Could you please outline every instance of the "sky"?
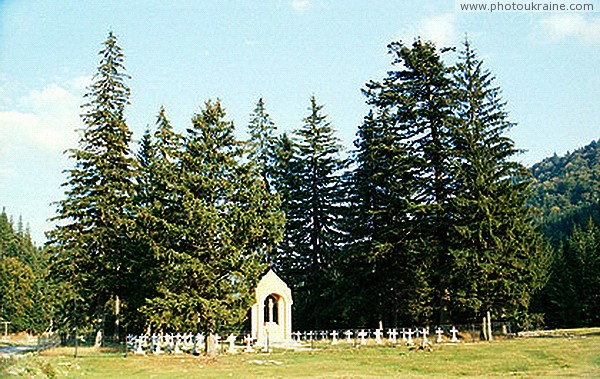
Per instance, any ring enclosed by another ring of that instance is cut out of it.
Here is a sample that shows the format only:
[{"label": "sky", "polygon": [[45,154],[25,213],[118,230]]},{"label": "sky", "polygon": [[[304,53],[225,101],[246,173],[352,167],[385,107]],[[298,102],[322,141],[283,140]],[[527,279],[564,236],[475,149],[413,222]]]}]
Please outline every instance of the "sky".
[{"label": "sky", "polygon": [[241,137],[259,97],[264,97],[267,109],[281,132],[300,128],[313,94],[323,106],[347,151],[351,150],[357,129],[368,109],[360,92],[367,81],[382,79],[391,67],[386,45],[393,41],[413,42],[416,37],[432,40],[439,46],[460,46],[466,34],[495,77],[506,101],[511,120],[517,124],[509,134],[519,148],[526,150],[518,159],[527,166],[555,153],[561,155],[600,138],[600,1],[592,0],[598,11],[585,13],[553,12],[470,13],[457,11],[454,1],[264,0],[144,1],[80,0],[0,0],[0,207],[30,226],[32,237],[39,245],[45,241],[44,232],[52,228],[55,202],[64,198],[65,171],[74,165],[63,152],[77,146],[78,132],[83,126],[79,116],[84,93],[98,66],[98,52],[109,31],[114,31],[123,50],[132,94],[126,117],[137,141],[146,127],[153,124],[162,105],[176,129],[182,133],[207,99],[220,98]]}]

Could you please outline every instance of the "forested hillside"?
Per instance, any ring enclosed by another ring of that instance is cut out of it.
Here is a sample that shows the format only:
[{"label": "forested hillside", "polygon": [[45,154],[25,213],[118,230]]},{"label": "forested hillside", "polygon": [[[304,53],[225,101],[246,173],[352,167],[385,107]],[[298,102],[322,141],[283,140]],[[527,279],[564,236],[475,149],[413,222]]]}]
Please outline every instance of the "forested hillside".
[{"label": "forested hillside", "polygon": [[20,216],[16,224],[3,208],[0,217],[0,321],[10,321],[9,331],[25,331],[39,332],[49,326],[48,310],[51,306],[47,298],[48,290],[45,281],[48,259],[47,254],[45,250],[34,246],[31,239],[28,228],[24,224]]},{"label": "forested hillside", "polygon": [[540,220],[543,226],[545,234],[554,243],[560,242],[570,233],[575,225],[585,225],[590,217],[600,222],[597,206],[600,199],[600,148],[595,140],[588,145],[563,156],[554,155],[532,166],[531,170],[535,178],[533,195],[530,203],[539,210]]},{"label": "forested hillside", "polygon": [[600,245],[600,208],[599,204],[600,192],[600,150],[596,140],[588,145],[563,156],[554,156],[543,160],[532,167],[532,172],[535,178],[531,203],[538,211],[538,221],[543,234],[553,247],[553,264],[549,281],[540,298],[539,311],[544,314],[544,319],[549,326],[578,326],[596,324],[600,321]]}]

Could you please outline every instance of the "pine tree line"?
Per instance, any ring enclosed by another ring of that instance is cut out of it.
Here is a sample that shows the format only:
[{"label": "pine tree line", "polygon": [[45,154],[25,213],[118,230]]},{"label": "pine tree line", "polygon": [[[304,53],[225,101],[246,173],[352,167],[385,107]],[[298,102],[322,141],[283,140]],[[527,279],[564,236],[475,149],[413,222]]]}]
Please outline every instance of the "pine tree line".
[{"label": "pine tree line", "polygon": [[208,100],[194,117],[183,135],[176,132],[161,108],[153,126],[145,131],[135,155],[131,149],[131,134],[124,116],[129,94],[122,52],[111,32],[100,54],[98,71],[86,97],[83,119],[86,126],[78,148],[69,151],[75,167],[67,171],[66,198],[58,203],[57,227],[49,234],[53,278],[64,286],[63,313],[118,335],[119,328],[165,330],[200,329],[212,334],[244,322],[256,282],[268,266],[275,268],[294,291],[294,323],[297,328],[386,325],[475,321],[489,313],[494,317],[510,318],[527,313],[530,298],[545,282],[548,263],[546,245],[532,225],[527,203],[530,175],[514,158],[518,151],[505,133],[511,126],[498,87],[467,41],[455,64],[450,67],[441,56],[453,53],[417,39],[413,45],[389,44],[394,67],[383,80],[368,82],[363,92],[371,109],[358,130],[355,148],[347,159],[323,106],[313,95],[301,126],[290,133],[279,133],[261,97],[251,115],[247,142],[238,139],[220,101]]},{"label": "pine tree line", "polygon": [[0,214],[0,321],[10,322],[6,330],[15,331],[26,331],[32,333],[40,333],[49,328],[53,305],[52,291],[46,280],[49,257],[45,249],[36,247],[32,242],[28,227],[24,226],[23,220],[20,216],[16,224],[8,216],[4,208]]}]

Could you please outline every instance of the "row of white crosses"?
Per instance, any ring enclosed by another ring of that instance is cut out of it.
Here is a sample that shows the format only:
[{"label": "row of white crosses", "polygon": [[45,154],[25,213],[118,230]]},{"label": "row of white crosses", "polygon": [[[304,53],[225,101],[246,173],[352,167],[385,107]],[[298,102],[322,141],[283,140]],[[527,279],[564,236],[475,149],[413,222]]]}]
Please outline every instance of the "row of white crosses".
[{"label": "row of white crosses", "polygon": [[190,351],[195,353],[199,350],[200,346],[204,344],[204,335],[199,333],[194,336],[192,333],[182,335],[179,333],[175,335],[171,334],[153,334],[152,336],[142,335],[136,337],[134,336],[128,336],[127,340],[128,344],[135,354],[145,354],[147,348],[154,354],[162,354],[166,350],[176,354],[180,354],[184,351]]},{"label": "row of white crosses", "polygon": [[[131,335],[127,336],[127,343],[136,355],[145,355],[148,348],[154,355],[163,354],[166,349],[174,354],[181,354],[185,351],[195,354],[199,354],[205,347],[205,337],[202,333],[192,334],[183,334],[178,333],[177,335],[169,334],[160,335],[154,334],[150,337],[146,335],[135,336]],[[225,341],[229,344],[228,353],[236,353],[235,344],[237,337],[231,333]],[[217,334],[214,341],[218,344],[222,338]]]},{"label": "row of white crosses", "polygon": [[[420,330],[417,327],[414,331],[411,329],[402,329],[401,333],[396,328],[387,330],[388,340],[393,344],[397,344],[399,335],[401,335],[402,342],[408,345],[414,345],[413,335],[416,340],[420,335],[424,344],[428,344],[429,328],[424,328]],[[331,336],[331,344],[335,345],[339,344],[338,336],[341,334],[336,330],[334,330],[330,333],[323,331],[319,331],[297,332],[291,333],[296,341],[317,339],[320,335],[322,340],[326,340],[328,336]],[[343,333],[346,343],[354,343],[352,338],[355,334],[358,340],[360,339],[359,345],[366,345],[366,339],[370,336],[370,331],[362,329],[355,333],[351,330],[347,330]],[[373,333],[376,344],[380,345],[384,343],[383,340],[384,333],[383,329],[376,329]],[[454,327],[449,331],[452,335],[450,342],[454,343],[459,341],[457,337],[458,330]],[[440,328],[436,328],[437,337],[436,342],[439,343],[443,342],[443,337],[444,331]]]}]

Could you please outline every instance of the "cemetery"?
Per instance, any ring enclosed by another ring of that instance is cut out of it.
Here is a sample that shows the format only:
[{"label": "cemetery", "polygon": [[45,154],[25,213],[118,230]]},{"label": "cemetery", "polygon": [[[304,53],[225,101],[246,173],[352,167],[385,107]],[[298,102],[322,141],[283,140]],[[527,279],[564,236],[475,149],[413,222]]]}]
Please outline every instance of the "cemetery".
[{"label": "cemetery", "polygon": [[[269,354],[274,348],[293,350],[315,349],[315,344],[322,346],[329,345],[334,346],[338,345],[351,347],[370,346],[405,346],[425,350],[432,350],[433,344],[458,343],[462,340],[472,342],[480,340],[480,331],[471,326],[461,331],[453,325],[439,326],[433,329],[428,326],[382,328],[370,329],[366,328],[338,330],[312,330],[292,332],[292,292],[286,284],[271,268],[260,280],[255,291],[255,302],[252,306],[250,321],[252,331],[233,331],[222,336],[218,334],[213,336],[218,347],[217,351],[223,354],[250,353],[260,352]],[[128,335],[125,342],[127,354],[139,355],[184,354],[200,355],[207,351],[207,337],[204,333],[179,332],[177,333],[161,333]],[[501,324],[501,337],[510,338],[515,335],[510,330],[510,324]],[[484,334],[484,340],[493,340],[492,333],[488,336]],[[96,347],[101,347],[102,343],[96,338]]]},{"label": "cemetery", "polygon": [[595,376],[600,374],[600,328],[550,331],[533,333],[512,333],[510,322],[491,325],[460,325],[424,326],[292,331],[292,294],[288,286],[270,269],[260,281],[255,291],[256,299],[250,313],[252,330],[239,330],[212,336],[217,346],[217,356],[206,356],[207,335],[202,332],[182,331],[175,333],[128,334],[122,343],[104,342],[100,333],[94,338],[82,338],[80,347],[51,347],[16,358],[4,356],[0,369],[10,377],[19,377],[26,373],[36,373],[40,377],[137,377],[151,375],[155,377],[296,377],[317,376],[420,377],[477,376],[484,375],[536,377],[545,376]]},{"label": "cemetery", "polygon": [[[393,344],[391,339],[382,338],[383,345],[378,345],[374,331],[362,330],[374,338],[365,336],[365,345],[361,345],[361,339],[347,343],[345,338],[338,338],[338,344],[333,344],[333,336],[325,340],[313,339],[313,345],[297,350],[274,348],[268,353],[257,349],[250,353],[244,352],[245,346],[239,338],[235,345],[236,353],[228,353],[230,342],[221,339],[221,353],[216,359],[188,353],[190,343],[189,336],[180,338],[180,353],[175,353],[176,336],[164,337],[163,354],[155,354],[151,352],[152,337],[142,342],[142,348],[147,353],[139,355],[131,351],[125,358],[121,346],[97,348],[90,346],[80,348],[79,357],[74,359],[72,347],[61,347],[48,350],[38,355],[28,355],[15,361],[7,372],[9,377],[26,376],[30,373],[37,373],[36,377],[87,377],[91,378],[124,377],[184,378],[191,377],[215,378],[230,377],[238,378],[291,377],[441,377],[476,376],[480,377],[499,376],[537,377],[598,377],[600,370],[597,359],[600,355],[600,328],[575,330],[555,330],[544,336],[528,338],[497,339],[492,342],[472,342],[465,340],[455,343],[446,340],[446,334],[442,335],[444,342],[436,343],[435,338],[428,338],[433,350],[423,350],[405,345],[400,334],[397,344]],[[412,338],[418,347],[420,341],[413,334]]]},{"label": "cemetery", "polygon": [[[593,5],[572,16],[465,14],[485,8],[446,4],[304,0],[253,2],[84,2],[1,2],[3,56],[0,60],[0,181],[3,185],[0,218],[0,378],[88,378],[443,377],[600,377],[600,140],[580,146],[598,133],[598,49],[580,47],[598,45],[600,18],[593,15]],[[106,32],[100,45],[91,40]]]}]

